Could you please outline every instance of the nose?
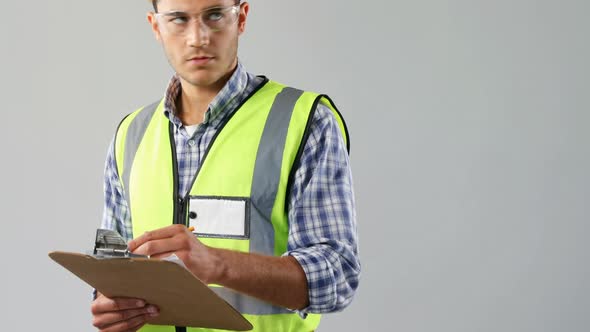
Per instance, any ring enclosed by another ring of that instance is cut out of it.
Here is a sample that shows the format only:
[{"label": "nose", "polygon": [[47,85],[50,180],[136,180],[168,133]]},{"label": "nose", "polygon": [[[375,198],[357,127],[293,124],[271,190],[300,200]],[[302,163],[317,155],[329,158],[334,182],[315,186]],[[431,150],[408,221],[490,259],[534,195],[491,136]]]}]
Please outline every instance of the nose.
[{"label": "nose", "polygon": [[187,41],[190,46],[197,47],[201,47],[209,44],[209,31],[208,27],[203,24],[199,19],[194,19],[191,23],[188,28],[187,33]]}]

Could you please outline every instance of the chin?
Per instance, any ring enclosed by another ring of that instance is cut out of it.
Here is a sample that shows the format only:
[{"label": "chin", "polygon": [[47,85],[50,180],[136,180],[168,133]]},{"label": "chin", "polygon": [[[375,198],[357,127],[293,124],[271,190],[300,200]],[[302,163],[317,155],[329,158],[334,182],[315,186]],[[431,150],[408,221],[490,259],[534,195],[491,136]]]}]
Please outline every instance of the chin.
[{"label": "chin", "polygon": [[189,81],[192,85],[200,87],[209,87],[215,85],[218,80],[213,78],[209,79],[210,78],[204,79],[196,79]]},{"label": "chin", "polygon": [[186,81],[192,85],[202,87],[204,87],[212,85],[219,81],[222,76],[221,75],[217,75],[213,73],[207,73],[201,72],[203,73],[191,73],[187,75],[179,75]]}]

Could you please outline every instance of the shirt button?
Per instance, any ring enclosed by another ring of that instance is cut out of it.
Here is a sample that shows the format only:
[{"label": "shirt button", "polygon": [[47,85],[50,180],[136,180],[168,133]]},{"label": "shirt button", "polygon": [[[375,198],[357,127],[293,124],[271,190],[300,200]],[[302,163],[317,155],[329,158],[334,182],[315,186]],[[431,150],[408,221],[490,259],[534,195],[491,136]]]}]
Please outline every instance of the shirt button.
[{"label": "shirt button", "polygon": [[193,140],[188,140],[188,145],[192,147],[195,146],[195,141]]}]

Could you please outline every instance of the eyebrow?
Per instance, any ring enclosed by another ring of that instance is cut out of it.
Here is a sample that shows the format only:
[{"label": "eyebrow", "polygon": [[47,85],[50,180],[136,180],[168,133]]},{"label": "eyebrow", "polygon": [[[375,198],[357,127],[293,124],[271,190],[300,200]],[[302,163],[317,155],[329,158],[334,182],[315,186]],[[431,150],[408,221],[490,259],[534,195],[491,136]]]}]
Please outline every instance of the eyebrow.
[{"label": "eyebrow", "polygon": [[161,12],[162,15],[170,16],[174,16],[176,17],[181,16],[185,16],[189,13],[188,12],[177,10],[173,10],[171,11]]},{"label": "eyebrow", "polygon": [[[172,11],[161,12],[161,14],[168,16],[178,17],[182,16],[186,16],[190,15],[190,13],[186,11],[178,10],[170,10]],[[204,9],[198,12],[199,13],[205,12],[205,11],[217,9],[226,8],[226,6],[215,6],[211,7],[205,8]]]},{"label": "eyebrow", "polygon": [[[236,5],[234,4],[229,5],[219,4],[215,4],[204,8],[197,12],[201,12],[212,9],[223,8],[234,6]],[[172,10],[164,12],[162,12],[168,14],[172,15],[181,14],[186,14],[190,13],[189,11],[172,9]]]},{"label": "eyebrow", "polygon": [[175,10],[171,10],[173,11],[166,11],[160,12],[157,14],[166,15],[175,16],[182,15],[186,14],[186,12]]}]

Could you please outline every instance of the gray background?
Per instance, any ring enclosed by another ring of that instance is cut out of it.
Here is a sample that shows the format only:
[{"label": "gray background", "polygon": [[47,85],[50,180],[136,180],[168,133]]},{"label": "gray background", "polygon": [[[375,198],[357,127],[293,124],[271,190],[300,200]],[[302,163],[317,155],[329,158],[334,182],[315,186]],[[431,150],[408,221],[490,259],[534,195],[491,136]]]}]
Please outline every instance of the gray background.
[{"label": "gray background", "polygon": [[[241,40],[241,59],[249,70],[298,87],[329,93],[345,115],[352,137],[352,162],[356,192],[363,273],[356,299],[345,312],[325,316],[320,331],[590,331],[589,247],[590,141],[589,57],[590,4],[587,0],[405,1],[253,1],[246,33]],[[122,115],[161,96],[171,73],[158,44],[154,41],[145,20],[148,2],[137,0],[3,2],[1,79],[3,110],[0,134],[3,155],[1,168],[2,240],[2,331],[26,325],[29,330],[90,331],[89,288],[46,257],[50,250],[86,251],[91,245],[102,211],[102,172],[107,146]]]}]

